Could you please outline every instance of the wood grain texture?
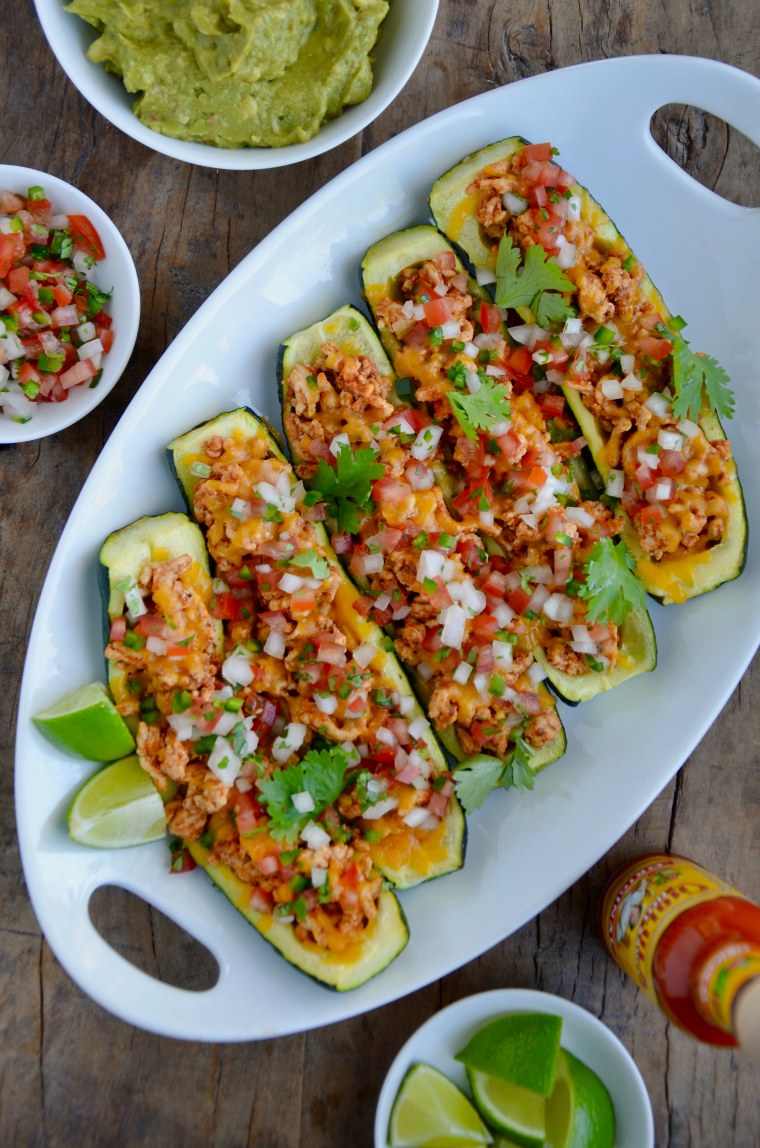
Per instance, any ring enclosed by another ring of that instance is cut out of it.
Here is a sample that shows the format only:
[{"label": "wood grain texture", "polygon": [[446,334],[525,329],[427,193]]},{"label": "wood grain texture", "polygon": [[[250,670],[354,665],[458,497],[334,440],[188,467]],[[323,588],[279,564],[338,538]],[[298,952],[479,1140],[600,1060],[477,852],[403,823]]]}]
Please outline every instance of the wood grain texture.
[{"label": "wood grain texture", "polygon": [[[28,901],[15,842],[12,782],[14,721],[25,646],[46,564],[82,484],[125,406],[163,351],[207,296],[252,247],[306,198],[355,159],[422,118],[469,96],[546,70],[607,56],[670,52],[716,57],[760,76],[760,10],[755,0],[444,0],[423,62],[395,103],[358,138],[311,162],[279,172],[239,173],[196,169],[154,154],[110,126],[77,95],[45,44],[30,0],[3,5],[0,43],[1,159],[40,168],[77,183],[116,219],[135,257],[142,288],[143,316],[135,354],[119,386],[84,423],[38,443],[0,448],[0,1135],[0,1144],[28,1148],[177,1145],[186,1148],[370,1148],[376,1096],[394,1054],[419,1024],[443,1006],[473,992],[508,985],[540,988],[569,997],[602,1018],[630,1050],[644,1075],[655,1112],[657,1145],[673,1148],[749,1148],[760,1143],[760,1070],[740,1065],[732,1055],[701,1047],[672,1027],[605,956],[594,922],[600,888],[615,866],[641,852],[669,848],[688,853],[760,900],[760,734],[760,660],[755,660],[717,722],[676,779],[606,857],[534,921],[468,966],[404,1000],[337,1026],[270,1042],[225,1046],[171,1041],[135,1030],[106,1014],[78,991],[47,949]],[[664,148],[700,181],[740,203],[760,205],[758,151],[732,129],[695,109],[671,108],[658,114],[653,130]],[[118,898],[99,905],[95,919],[113,944],[142,967],[197,987],[214,974],[205,958],[179,939],[170,923],[133,898]]]}]

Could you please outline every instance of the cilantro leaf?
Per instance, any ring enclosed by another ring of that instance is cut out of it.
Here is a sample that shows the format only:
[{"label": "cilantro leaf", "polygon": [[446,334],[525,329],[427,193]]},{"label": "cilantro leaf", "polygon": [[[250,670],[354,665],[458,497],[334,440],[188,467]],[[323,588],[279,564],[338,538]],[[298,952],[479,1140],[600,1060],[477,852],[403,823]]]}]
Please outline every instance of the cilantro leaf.
[{"label": "cilantro leaf", "polygon": [[465,763],[456,769],[453,775],[457,796],[466,814],[474,813],[485,801],[492,791],[500,785],[505,771],[504,762],[497,758],[484,755],[480,755]]},{"label": "cilantro leaf", "polygon": [[481,807],[490,793],[499,787],[506,789],[514,787],[526,790],[534,789],[535,775],[530,766],[530,759],[534,752],[520,734],[516,742],[512,757],[506,764],[502,759],[488,755],[477,755],[457,768],[453,775],[456,788],[456,794],[466,814],[471,814]]},{"label": "cilantro leaf", "polygon": [[312,549],[308,549],[292,558],[289,564],[299,567],[310,568],[313,578],[323,581],[328,577],[330,569],[328,561],[325,557],[317,555],[316,551]]},{"label": "cilantro leaf", "polygon": [[447,396],[454,415],[470,441],[477,441],[477,429],[489,430],[498,423],[510,418],[509,392],[505,386],[495,381],[490,376],[480,374],[481,384],[478,390],[471,394],[448,391]]},{"label": "cilantro leaf", "polygon": [[[259,781],[258,794],[260,802],[266,807],[270,822],[267,828],[269,833],[275,839],[294,843],[309,820],[316,820],[325,809],[337,799],[346,785],[346,773],[352,759],[340,746],[335,746],[320,750],[309,750],[300,762]],[[314,800],[315,809],[304,814],[298,811],[292,801],[293,794],[308,792]]]},{"label": "cilantro leaf", "polygon": [[[504,235],[500,241],[496,267],[496,288],[495,299],[498,306],[518,308],[532,305],[537,296],[547,291],[568,292],[574,290],[574,285],[564,274],[556,262],[548,258],[541,244],[534,244],[527,249],[522,269],[519,271],[520,251],[515,248],[511,237]],[[542,305],[544,312],[549,305],[545,300]]]},{"label": "cilantro leaf", "polygon": [[702,391],[704,387],[709,404],[720,417],[732,418],[734,411],[734,396],[729,384],[729,376],[717,361],[711,357],[693,352],[682,335],[676,334],[673,338],[673,379],[676,396],[673,405],[673,414],[678,419],[686,417],[698,422],[702,408]]},{"label": "cilantro leaf", "polygon": [[512,758],[506,768],[501,784],[506,789],[514,787],[524,790],[533,790],[535,783],[535,774],[529,763],[534,751],[520,734],[517,740]]},{"label": "cilantro leaf", "polygon": [[370,500],[373,480],[381,478],[385,469],[376,460],[380,457],[378,451],[371,448],[360,448],[354,453],[346,443],[340,443],[334,468],[323,459],[319,459],[317,471],[310,485],[324,496],[331,516],[336,518],[339,532],[357,533],[362,517],[362,511],[367,507]]},{"label": "cilantro leaf", "polygon": [[541,291],[534,300],[531,306],[538,325],[545,328],[558,327],[562,326],[567,318],[574,314],[573,310],[565,301],[563,296],[554,292]]},{"label": "cilantro leaf", "polygon": [[589,605],[587,618],[592,622],[598,621],[603,624],[612,621],[619,625],[623,623],[632,609],[644,609],[646,605],[646,592],[642,583],[634,572],[635,562],[623,539],[616,543],[609,538],[604,538],[595,544],[591,550],[586,565],[586,580],[580,585],[579,594]]}]

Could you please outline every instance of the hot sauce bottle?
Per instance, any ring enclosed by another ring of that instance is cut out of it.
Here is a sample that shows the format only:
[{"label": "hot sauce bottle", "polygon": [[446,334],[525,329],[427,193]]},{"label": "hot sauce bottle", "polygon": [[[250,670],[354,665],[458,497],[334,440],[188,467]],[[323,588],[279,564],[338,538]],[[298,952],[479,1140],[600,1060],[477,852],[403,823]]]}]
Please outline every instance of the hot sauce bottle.
[{"label": "hot sauce bottle", "polygon": [[622,868],[609,880],[600,900],[600,930],[609,953],[622,969],[657,1003],[674,1023],[703,1042],[719,1046],[740,1047],[751,1059],[760,1060],[760,907],[699,865],[680,856],[656,854],[637,859]]}]

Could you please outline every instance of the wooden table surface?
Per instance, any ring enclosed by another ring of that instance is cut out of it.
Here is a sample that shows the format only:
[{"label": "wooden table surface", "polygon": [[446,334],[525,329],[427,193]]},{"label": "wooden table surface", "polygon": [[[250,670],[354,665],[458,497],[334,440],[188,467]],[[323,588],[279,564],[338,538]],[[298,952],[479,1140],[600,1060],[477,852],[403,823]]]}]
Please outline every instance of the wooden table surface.
[{"label": "wooden table surface", "polygon": [[[229,271],[281,220],[338,172],[397,132],[461,99],[542,71],[604,57],[663,52],[711,56],[760,76],[760,16],[756,0],[709,1],[549,0],[442,0],[432,39],[412,80],[388,111],[359,137],[301,167],[258,173],[215,172],[163,158],[120,133],[89,106],[66,79],[43,38],[30,0],[3,4],[0,31],[1,160],[45,170],[76,184],[112,215],[133,252],[142,288],[142,319],[135,353],[119,386],[85,422],[39,442],[0,448],[0,857],[0,1146],[171,1145],[175,1148],[370,1148],[377,1093],[393,1056],[418,1025],[448,1003],[471,993],[503,986],[534,987],[567,996],[605,1021],[632,1053],[649,1088],[658,1145],[750,1148],[760,1143],[760,1070],[697,1043],[674,1028],[606,957],[596,932],[598,891],[615,865],[642,852],[672,850],[692,855],[760,901],[759,758],[760,661],[754,661],[717,722],[685,766],[636,825],[587,875],[529,924],[485,955],[426,989],[366,1016],[302,1035],[245,1045],[188,1044],[147,1034],[111,1017],[85,997],[63,971],[42,938],[24,886],[14,829],[12,768],[15,715],[26,642],[45,568],[81,486],[124,408],[172,339]],[[760,206],[760,164],[749,142],[699,110],[672,109],[656,118],[656,137],[697,179],[742,203]],[[117,948],[145,970],[190,987],[202,985],[210,973],[202,955],[166,920],[126,896],[97,898],[95,920]]]}]

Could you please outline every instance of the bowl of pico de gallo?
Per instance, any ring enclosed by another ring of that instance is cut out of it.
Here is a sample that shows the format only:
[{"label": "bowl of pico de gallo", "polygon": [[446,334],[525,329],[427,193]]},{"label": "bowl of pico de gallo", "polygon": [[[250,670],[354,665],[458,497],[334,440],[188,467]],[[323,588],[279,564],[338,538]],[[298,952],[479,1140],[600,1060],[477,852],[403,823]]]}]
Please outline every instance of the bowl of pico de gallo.
[{"label": "bowl of pico de gallo", "polygon": [[0,445],[31,441],[65,429],[92,411],[115,386],[127,365],[136,340],[140,315],[140,291],[134,263],[125,241],[111,219],[84,193],[57,177],[26,167],[0,164]]}]

